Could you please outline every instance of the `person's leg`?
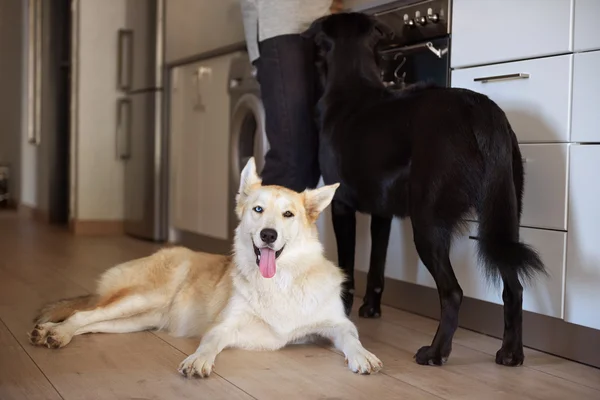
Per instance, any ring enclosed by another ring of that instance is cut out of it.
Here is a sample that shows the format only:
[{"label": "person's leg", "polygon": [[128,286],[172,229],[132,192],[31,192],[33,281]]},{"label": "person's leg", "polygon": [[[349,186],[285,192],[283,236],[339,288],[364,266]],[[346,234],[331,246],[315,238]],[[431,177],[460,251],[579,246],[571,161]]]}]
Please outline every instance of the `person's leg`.
[{"label": "person's leg", "polygon": [[314,116],[315,107],[317,100],[316,86],[317,79],[314,58],[315,51],[313,42],[295,34],[278,36],[260,42],[260,57],[256,63],[266,117],[266,132],[270,147],[262,173],[263,184],[268,185],[274,184],[283,186],[296,191],[302,191],[307,188],[314,188],[318,183],[320,172],[318,162],[318,132]]}]

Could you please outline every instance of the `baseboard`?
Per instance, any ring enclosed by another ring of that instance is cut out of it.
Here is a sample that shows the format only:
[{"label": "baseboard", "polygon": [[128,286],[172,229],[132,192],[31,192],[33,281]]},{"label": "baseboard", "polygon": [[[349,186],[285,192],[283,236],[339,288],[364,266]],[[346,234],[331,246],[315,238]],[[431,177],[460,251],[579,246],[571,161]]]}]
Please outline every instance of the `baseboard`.
[{"label": "baseboard", "polygon": [[[600,368],[600,331],[569,323],[563,320],[525,311],[523,315],[523,337],[524,345],[530,348],[592,366]],[[385,287],[382,303],[386,305],[420,315],[438,320],[440,310],[437,290],[427,287],[397,280],[386,278]],[[501,339],[503,331],[503,309],[501,305],[464,297],[460,312],[459,323],[460,327]],[[367,273],[360,271],[355,271],[356,295],[362,297],[366,286]]]},{"label": "baseboard", "polygon": [[49,223],[49,216],[48,212],[32,206],[23,203],[19,203],[17,208],[20,215],[24,217],[33,219],[38,222]]},{"label": "baseboard", "polygon": [[120,235],[124,234],[124,224],[122,220],[71,220],[69,224],[70,231],[75,235],[86,236],[107,236]]},{"label": "baseboard", "polygon": [[230,241],[201,235],[186,231],[178,230],[177,233],[178,239],[174,244],[180,245],[191,249],[197,251],[226,255],[231,254],[232,249],[232,245]]}]

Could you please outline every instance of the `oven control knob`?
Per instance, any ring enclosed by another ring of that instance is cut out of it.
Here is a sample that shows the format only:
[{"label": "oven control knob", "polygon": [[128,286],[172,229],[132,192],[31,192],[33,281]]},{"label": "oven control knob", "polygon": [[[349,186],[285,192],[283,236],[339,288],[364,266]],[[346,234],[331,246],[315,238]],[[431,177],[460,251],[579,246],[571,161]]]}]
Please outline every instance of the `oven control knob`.
[{"label": "oven control knob", "polygon": [[432,22],[435,23],[439,22],[440,18],[439,19],[439,14],[433,12],[432,8],[429,8],[427,12],[427,19]]},{"label": "oven control knob", "polygon": [[415,21],[411,18],[410,18],[408,14],[405,14],[403,18],[404,22],[404,24],[410,27],[414,27],[415,25]]},{"label": "oven control knob", "polygon": [[414,19],[416,23],[422,26],[427,24],[427,18],[421,15],[420,11],[416,11],[415,14],[415,19]]}]

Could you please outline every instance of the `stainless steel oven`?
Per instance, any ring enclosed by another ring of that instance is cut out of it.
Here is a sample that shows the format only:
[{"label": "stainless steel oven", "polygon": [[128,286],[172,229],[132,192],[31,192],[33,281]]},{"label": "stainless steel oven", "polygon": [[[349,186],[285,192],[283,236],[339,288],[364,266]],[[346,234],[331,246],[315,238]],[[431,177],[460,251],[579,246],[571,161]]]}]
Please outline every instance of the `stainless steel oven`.
[{"label": "stainless steel oven", "polygon": [[401,0],[365,11],[389,26],[394,32],[394,38],[381,44],[379,48],[379,59],[383,81],[390,87],[401,88],[407,85],[419,82],[430,82],[445,87],[450,87],[450,0],[428,0],[424,1],[406,0]]}]

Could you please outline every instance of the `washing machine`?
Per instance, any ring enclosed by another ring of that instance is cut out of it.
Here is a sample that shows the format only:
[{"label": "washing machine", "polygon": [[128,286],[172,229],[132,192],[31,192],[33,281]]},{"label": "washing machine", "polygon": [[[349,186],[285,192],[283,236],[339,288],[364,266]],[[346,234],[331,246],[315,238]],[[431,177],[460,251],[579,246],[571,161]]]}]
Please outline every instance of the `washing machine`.
[{"label": "washing machine", "polygon": [[265,113],[260,94],[260,87],[256,77],[256,69],[251,65],[247,53],[242,53],[242,55],[232,60],[229,75],[229,90],[231,107],[230,112],[230,157],[229,198],[229,230],[233,238],[233,233],[238,223],[237,217],[235,213],[235,199],[240,183],[240,174],[247,162],[251,157],[255,158],[258,174],[262,171],[266,153],[269,147],[265,130]]}]

